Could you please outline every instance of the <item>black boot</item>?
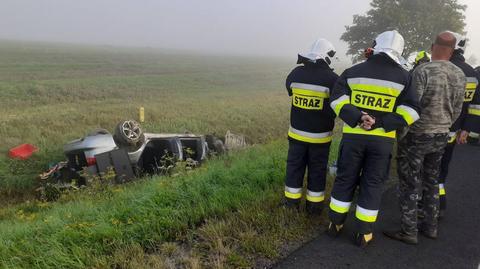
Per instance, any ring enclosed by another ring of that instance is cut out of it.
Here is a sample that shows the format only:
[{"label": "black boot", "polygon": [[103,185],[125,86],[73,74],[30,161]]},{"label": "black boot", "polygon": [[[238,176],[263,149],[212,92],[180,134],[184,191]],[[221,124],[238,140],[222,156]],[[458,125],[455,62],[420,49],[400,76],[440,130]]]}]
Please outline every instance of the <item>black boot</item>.
[{"label": "black boot", "polygon": [[418,244],[418,239],[416,235],[412,235],[402,232],[404,231],[399,230],[395,231],[384,231],[383,234],[390,238],[396,240],[403,242],[407,244],[415,245]]},{"label": "black boot", "polygon": [[427,227],[424,225],[423,224],[419,230],[420,233],[426,237],[430,239],[437,239],[438,237],[438,230],[437,228]]},{"label": "black boot", "polygon": [[327,233],[330,237],[334,238],[338,237],[338,236],[341,232],[343,228],[343,224],[341,225],[337,225],[331,222],[330,221],[328,228]]},{"label": "black boot", "polygon": [[322,202],[318,203],[314,203],[307,201],[306,204],[306,210],[309,215],[314,216],[320,216],[324,207],[324,206]]},{"label": "black boot", "polygon": [[300,209],[300,199],[293,199],[285,198],[285,200],[283,202],[283,206],[289,209],[291,209],[299,211]]},{"label": "black boot", "polygon": [[373,240],[373,233],[365,234],[357,233],[356,235],[355,233],[354,241],[355,245],[360,246],[358,247],[364,248],[368,246]]}]

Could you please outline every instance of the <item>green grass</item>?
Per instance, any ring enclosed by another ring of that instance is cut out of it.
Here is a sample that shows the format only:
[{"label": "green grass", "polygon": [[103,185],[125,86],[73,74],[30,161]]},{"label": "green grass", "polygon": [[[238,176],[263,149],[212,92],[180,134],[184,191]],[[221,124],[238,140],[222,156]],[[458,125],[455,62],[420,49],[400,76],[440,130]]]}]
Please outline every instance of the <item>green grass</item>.
[{"label": "green grass", "polygon": [[[279,207],[282,195],[285,166],[286,142],[272,142],[265,146],[256,146],[242,152],[219,158],[210,162],[205,166],[193,172],[175,177],[157,177],[131,184],[107,188],[97,193],[86,191],[73,194],[56,203],[51,204],[37,203],[28,203],[2,210],[0,216],[0,264],[6,268],[58,268],[113,267],[123,264],[125,268],[132,265],[132,260],[139,262],[139,255],[161,258],[165,262],[169,252],[162,248],[168,242],[174,242],[175,250],[184,254],[173,259],[174,263],[190,268],[184,262],[197,262],[203,268],[235,268],[255,265],[259,258],[271,260],[283,255],[281,250],[285,244],[299,241],[314,235],[320,220],[311,220],[301,214],[283,209]],[[119,257],[119,253],[132,248],[136,249],[134,257]],[[181,242],[189,246],[186,251],[181,249]]]},{"label": "green grass", "polygon": [[[111,130],[119,120],[137,118],[138,107],[145,106],[146,122],[143,126],[148,132],[182,132],[187,131],[203,134],[213,133],[224,135],[227,130],[246,135],[250,143],[264,143],[285,135],[288,124],[289,100],[284,88],[284,79],[291,65],[285,62],[269,59],[168,54],[151,49],[129,49],[106,47],[90,47],[10,42],[0,42],[1,57],[0,64],[0,136],[2,140],[0,147],[0,197],[3,202],[17,198],[23,200],[29,197],[36,186],[36,176],[47,168],[48,164],[63,159],[62,148],[67,141],[80,137],[99,127]],[[39,147],[39,152],[28,162],[11,161],[6,156],[8,149],[22,143],[31,143]]]},{"label": "green grass", "polygon": [[[284,88],[284,79],[292,65],[279,60],[231,57],[188,55],[147,49],[131,49],[107,47],[95,47],[0,41],[0,134],[2,141],[0,148],[0,227],[0,268],[265,268],[302,243],[318,234],[325,218],[311,218],[302,212],[294,212],[279,206],[282,200],[287,149],[286,132],[288,127],[289,101]],[[248,142],[255,145],[243,151],[213,159],[199,169],[172,177],[154,177],[123,185],[111,185],[99,183],[82,190],[64,194],[57,202],[43,203],[33,199],[33,191],[37,184],[36,177],[49,163],[64,159],[62,148],[65,142],[82,136],[99,127],[111,130],[118,120],[136,118],[139,106],[145,107],[146,123],[142,125],[148,132],[182,132],[186,130],[199,134],[215,133],[222,136],[227,130],[246,135]],[[6,156],[8,149],[21,143],[32,143],[39,147],[40,151],[27,161],[11,160]],[[331,161],[337,157],[338,139],[332,145]]]}]

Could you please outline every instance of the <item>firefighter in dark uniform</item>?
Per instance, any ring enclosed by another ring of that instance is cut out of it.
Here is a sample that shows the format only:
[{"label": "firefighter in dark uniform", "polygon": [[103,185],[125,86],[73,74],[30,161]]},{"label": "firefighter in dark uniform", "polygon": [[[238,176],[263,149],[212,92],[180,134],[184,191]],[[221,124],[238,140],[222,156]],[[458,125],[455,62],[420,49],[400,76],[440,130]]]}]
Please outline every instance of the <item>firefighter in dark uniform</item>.
[{"label": "firefighter in dark uniform", "polygon": [[469,133],[470,132],[480,133],[480,108],[479,75],[472,66],[469,65],[465,60],[464,54],[466,46],[466,37],[456,33],[453,33],[457,40],[454,53],[450,61],[462,70],[466,76],[467,82],[464,101],[461,114],[450,129],[449,140],[442,159],[439,182],[440,208],[440,217],[443,217],[446,209],[446,180],[448,176],[449,166],[453,153],[456,144],[466,144]]},{"label": "firefighter in dark uniform", "polygon": [[374,42],[374,55],[370,57],[364,62],[347,69],[340,77],[333,89],[331,96],[331,106],[335,112],[345,123],[343,129],[343,136],[340,147],[337,175],[331,195],[329,216],[330,222],[328,233],[332,236],[337,236],[341,231],[352,203],[355,190],[359,186],[359,194],[355,213],[357,225],[357,230],[355,236],[355,243],[360,246],[366,246],[373,238],[373,225],[376,221],[380,205],[383,183],[387,179],[393,145],[396,137],[396,130],[411,124],[419,118],[418,105],[418,99],[409,86],[409,74],[401,65],[401,57],[404,47],[404,38],[396,31],[388,31],[379,35]]},{"label": "firefighter in dark uniform", "polygon": [[430,56],[427,52],[423,50],[424,51],[420,51],[416,56],[415,60],[414,65],[411,71],[413,71],[417,67],[422,64],[428,62],[430,62]]},{"label": "firefighter in dark uniform", "polygon": [[[324,39],[318,39],[313,45],[310,52],[303,54],[299,54],[297,64],[303,64],[291,71],[286,80],[286,87],[292,102],[291,108],[290,127],[288,132],[289,144],[286,172],[285,192],[286,205],[299,209],[300,198],[305,194],[307,212],[311,214],[321,214],[325,197],[326,173],[335,115],[329,105],[330,92],[338,77],[329,66],[336,52],[334,46],[328,41]],[[308,170],[307,183],[307,190],[303,191],[303,182],[306,169]]]}]

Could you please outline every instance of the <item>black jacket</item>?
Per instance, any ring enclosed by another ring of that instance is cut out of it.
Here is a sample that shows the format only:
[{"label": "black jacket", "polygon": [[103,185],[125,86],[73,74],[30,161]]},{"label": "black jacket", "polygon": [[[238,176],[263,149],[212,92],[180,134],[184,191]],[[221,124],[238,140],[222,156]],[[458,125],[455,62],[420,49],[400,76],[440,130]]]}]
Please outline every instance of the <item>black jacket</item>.
[{"label": "black jacket", "polygon": [[[328,143],[331,139],[331,134],[327,137],[327,133],[333,131],[335,115],[329,105],[330,95],[331,90],[338,77],[329,66],[328,64],[321,60],[315,63],[300,59],[298,60],[304,64],[293,69],[286,79],[286,87],[288,93],[292,98],[290,121],[289,139],[307,143]],[[324,137],[320,134],[324,134],[325,139],[315,139]]]},{"label": "black jacket", "polygon": [[476,112],[480,112],[480,107],[476,107],[480,105],[480,85],[479,83],[480,79],[479,75],[472,66],[465,62],[465,59],[463,55],[457,51],[455,51],[450,61],[458,67],[463,71],[466,77],[467,81],[467,86],[465,92],[465,97],[464,102],[460,116],[452,126],[450,131],[454,132],[460,130],[460,129],[469,131],[480,132],[480,115]]},{"label": "black jacket", "polygon": [[[384,54],[372,55],[367,61],[356,65],[344,71],[334,87],[331,97],[331,105],[335,112],[348,126],[344,126],[344,134],[363,135],[381,137],[395,138],[395,131],[401,128],[411,124],[419,118],[420,111],[418,102],[418,98],[410,86],[410,74],[398,64]],[[366,131],[358,127],[363,112],[367,113],[375,118],[376,122],[371,131]]]}]

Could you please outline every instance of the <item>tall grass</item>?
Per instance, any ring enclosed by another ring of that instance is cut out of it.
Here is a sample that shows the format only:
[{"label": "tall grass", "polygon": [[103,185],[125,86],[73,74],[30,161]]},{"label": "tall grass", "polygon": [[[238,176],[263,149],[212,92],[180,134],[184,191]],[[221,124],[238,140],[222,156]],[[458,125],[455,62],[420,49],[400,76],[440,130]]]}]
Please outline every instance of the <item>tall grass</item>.
[{"label": "tall grass", "polygon": [[43,204],[29,204],[4,210],[0,224],[0,264],[8,268],[80,268],[107,265],[115,249],[137,244],[147,250],[154,251],[161,242],[180,239],[190,229],[202,224],[206,218],[221,217],[244,206],[258,204],[280,191],[284,176],[285,144],[277,142],[267,146],[258,146],[233,156],[223,157],[211,162],[205,167],[190,174],[171,178],[157,178],[108,190],[102,193],[103,198],[98,196],[89,198],[77,195],[75,200],[53,205]]},{"label": "tall grass", "polygon": [[[0,136],[3,140],[0,146],[0,196],[3,202],[6,198],[27,199],[36,185],[35,176],[52,161],[62,160],[62,144],[99,127],[112,129],[117,121],[135,117],[139,106],[145,107],[147,120],[143,127],[150,132],[168,132],[223,133],[228,130],[246,135],[250,143],[269,143],[251,147],[241,152],[216,158],[197,170],[172,177],[153,177],[125,185],[86,189],[65,195],[56,203],[43,203],[33,200],[0,208],[0,268],[239,268],[264,267],[300,243],[316,235],[323,218],[309,218],[305,214],[287,210],[280,206],[283,188],[287,142],[276,138],[284,137],[288,122],[289,100],[285,93],[283,82],[290,65],[272,60],[166,54],[150,50],[61,46],[40,44],[0,42],[0,50],[5,57],[0,61]],[[41,151],[27,161],[10,160],[5,155],[9,148],[23,142],[34,143]],[[333,140],[331,159],[336,159],[338,140]]]},{"label": "tall grass", "polygon": [[[64,46],[29,43],[0,42],[0,123],[0,193],[4,198],[21,197],[25,194],[31,194],[36,185],[35,177],[51,163],[63,159],[62,146],[68,141],[82,136],[96,128],[112,129],[117,122],[124,119],[137,118],[138,108],[144,106],[146,113],[146,122],[143,126],[148,132],[181,132],[188,131],[201,134],[214,133],[221,136],[228,130],[246,135],[251,143],[263,143],[284,135],[288,126],[288,116],[289,100],[285,93],[283,82],[290,65],[280,61],[250,58],[168,54],[149,49],[130,49]],[[39,147],[39,152],[28,162],[11,161],[6,156],[8,149],[22,143],[32,143]]]}]

